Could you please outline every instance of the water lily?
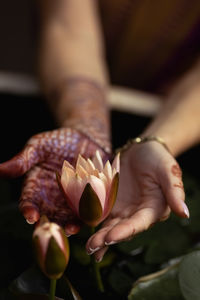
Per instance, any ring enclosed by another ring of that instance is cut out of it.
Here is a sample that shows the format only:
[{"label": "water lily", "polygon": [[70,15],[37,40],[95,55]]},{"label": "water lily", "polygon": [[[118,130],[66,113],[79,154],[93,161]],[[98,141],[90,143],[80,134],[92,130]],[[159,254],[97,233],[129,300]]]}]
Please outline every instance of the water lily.
[{"label": "water lily", "polygon": [[33,241],[34,249],[36,254],[36,258],[41,269],[45,274],[45,275],[51,279],[57,279],[61,277],[68,263],[69,259],[69,245],[68,240],[63,230],[60,226],[55,223],[51,222],[44,216],[39,220],[40,221],[33,233]]},{"label": "water lily", "polygon": [[119,154],[117,154],[111,166],[109,159],[104,165],[99,151],[97,151],[92,159],[86,159],[79,155],[76,164],[75,168],[68,162],[64,160],[61,175],[58,179],[60,185],[63,191],[69,205],[76,215],[84,222],[90,226],[95,227],[107,217],[111,210],[115,202],[117,193],[119,177],[119,171],[120,167]]}]

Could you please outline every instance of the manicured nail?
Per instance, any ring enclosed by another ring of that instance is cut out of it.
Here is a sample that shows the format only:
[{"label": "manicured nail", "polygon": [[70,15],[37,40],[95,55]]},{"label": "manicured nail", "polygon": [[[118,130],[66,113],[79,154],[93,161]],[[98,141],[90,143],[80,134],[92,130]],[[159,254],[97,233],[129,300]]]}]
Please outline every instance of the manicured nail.
[{"label": "manicured nail", "polygon": [[98,247],[94,249],[93,248],[89,248],[89,250],[87,250],[87,254],[90,255],[91,255],[97,251],[100,250],[101,247]]},{"label": "manicured nail", "polygon": [[25,218],[27,223],[29,224],[33,224],[39,220],[40,216],[39,214],[34,208],[30,207],[25,207],[23,210],[23,214]]},{"label": "manicured nail", "polygon": [[116,241],[112,241],[108,242],[105,241],[105,245],[108,246],[118,243]]},{"label": "manicured nail", "polygon": [[66,233],[67,231],[69,235],[72,235],[78,233],[80,229],[79,225],[67,224],[69,225],[65,226]]},{"label": "manicured nail", "polygon": [[99,263],[102,261],[103,257],[98,257],[100,258],[95,258],[95,260],[98,264]]},{"label": "manicured nail", "polygon": [[182,204],[185,216],[188,218],[190,217],[190,214],[187,206],[184,201],[183,203],[182,201]]},{"label": "manicured nail", "polygon": [[30,220],[26,219],[26,221],[27,223],[32,225],[33,224],[36,222],[33,220],[32,220],[28,219]]}]

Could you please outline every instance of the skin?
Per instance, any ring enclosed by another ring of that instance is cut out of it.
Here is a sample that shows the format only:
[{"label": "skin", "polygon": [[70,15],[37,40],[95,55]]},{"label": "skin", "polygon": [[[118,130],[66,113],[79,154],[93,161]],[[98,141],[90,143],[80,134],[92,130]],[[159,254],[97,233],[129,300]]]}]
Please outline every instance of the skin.
[{"label": "skin", "polygon": [[[181,217],[189,217],[185,212],[184,202],[185,198],[184,190],[179,188],[180,180],[183,186],[182,178],[172,175],[171,168],[177,163],[170,153],[161,145],[156,142],[149,142],[144,144],[132,146],[126,153],[122,154],[120,182],[117,200],[115,205],[109,217],[104,223],[99,231],[88,240],[86,247],[88,254],[94,253],[97,260],[102,259],[103,249],[106,251],[105,245],[111,245],[122,241],[131,239],[137,234],[149,228],[154,224],[159,221],[165,220],[169,217],[171,209]],[[96,251],[94,249],[102,249]]]},{"label": "skin", "polygon": [[28,223],[33,224],[39,220],[40,216],[45,215],[52,221],[56,222],[64,228],[67,235],[75,234],[79,231],[81,222],[74,215],[68,206],[59,188],[56,178],[56,172],[60,172],[64,160],[67,160],[74,165],[80,152],[85,157],[92,157],[98,148],[101,152],[101,156],[107,157],[102,149],[100,150],[96,144],[81,133],[74,129],[68,128],[60,128],[60,129],[48,132],[41,133],[34,136],[27,142],[23,150],[10,160],[0,165],[0,176],[6,178],[11,178],[20,176],[26,174],[20,199],[19,207],[21,211]]},{"label": "skin", "polygon": [[[84,10],[82,0],[41,1],[38,4],[40,15],[39,64],[39,76],[42,90],[53,112],[58,123],[58,129],[55,139],[54,132],[44,133],[31,139],[23,151],[14,158],[0,165],[0,176],[7,177],[20,176],[26,172],[26,177],[19,206],[26,219],[32,223],[36,222],[42,213],[46,213],[50,220],[54,220],[65,227],[68,234],[76,233],[80,227],[61,196],[55,181],[55,170],[60,170],[62,160],[67,159],[75,161],[80,151],[86,158],[92,155],[96,149],[100,149],[103,155],[108,158],[110,150],[109,113],[107,102],[107,89],[109,85],[109,77],[105,62],[103,40],[95,0],[84,0]],[[167,218],[172,210],[181,217],[189,217],[187,207],[184,203],[184,193],[180,170],[177,164],[175,157],[199,142],[200,136],[200,88],[199,63],[190,70],[168,91],[159,113],[140,136],[154,135],[163,138],[170,150],[170,154],[159,142],[148,142],[138,145],[132,145],[127,151],[122,154],[119,192],[116,203],[108,219],[102,224],[102,228],[89,239],[86,245],[86,249],[89,254],[94,254],[97,261],[101,260],[109,245],[132,238],[138,233],[148,229],[154,223]],[[86,99],[84,104],[87,109],[81,110],[81,115],[76,115],[80,108],[78,102],[79,97]],[[98,122],[91,116],[97,113]],[[70,82],[75,79],[75,85]],[[79,87],[83,84],[84,88]]]}]

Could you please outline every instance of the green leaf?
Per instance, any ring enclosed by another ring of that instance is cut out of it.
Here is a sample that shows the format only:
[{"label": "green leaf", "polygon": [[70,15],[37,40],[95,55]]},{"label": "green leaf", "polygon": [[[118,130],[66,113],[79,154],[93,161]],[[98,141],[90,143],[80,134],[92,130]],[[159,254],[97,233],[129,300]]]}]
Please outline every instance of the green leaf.
[{"label": "green leaf", "polygon": [[36,294],[34,293],[41,294],[48,294],[49,288],[49,280],[40,270],[37,266],[35,266],[31,268],[22,273],[22,274],[13,281],[9,287],[9,290],[14,294]]},{"label": "green leaf", "polygon": [[141,278],[137,281],[135,283],[133,287],[128,296],[128,300],[164,300],[182,300],[184,299],[182,295],[179,287],[178,274],[178,264],[169,267],[163,270],[149,275]]},{"label": "green leaf", "polygon": [[62,276],[57,282],[58,295],[62,297],[67,300],[80,300],[82,299],[78,292],[77,291],[73,286],[66,276]]},{"label": "green leaf", "polygon": [[[50,280],[41,272],[37,266],[34,266],[23,273],[11,283],[10,287],[9,285],[10,298],[4,298],[7,300],[15,300],[21,299],[26,300],[38,299],[45,300],[49,298],[47,296],[49,292]],[[81,298],[77,291],[74,288],[68,279],[63,275],[61,278],[57,280],[56,293],[57,299],[72,300],[81,300]],[[34,296],[36,298],[30,298]]]},{"label": "green leaf", "polygon": [[109,275],[108,280],[108,281],[112,288],[116,293],[120,295],[124,295],[128,293],[129,290],[131,285],[132,285],[132,281],[130,276],[118,268],[114,267],[116,268],[113,268]]},{"label": "green leaf", "polygon": [[93,189],[89,183],[88,182],[84,190],[79,203],[79,215],[83,222],[90,226],[96,226],[101,218],[102,214],[102,207],[99,199],[96,193]]},{"label": "green leaf", "polygon": [[185,299],[188,300],[199,300],[200,298],[200,251],[195,251],[185,256],[182,261],[179,268],[179,279],[180,287]]},{"label": "green leaf", "polygon": [[[162,224],[159,224],[160,235],[152,240],[145,255],[145,262],[153,264],[152,263],[156,264],[157,263],[161,263],[170,259],[170,258],[177,257],[185,253],[185,250],[189,248],[189,239],[186,233],[183,228],[172,222],[169,221]],[[170,231],[170,235],[168,234]]]},{"label": "green leaf", "polygon": [[87,254],[85,248],[85,242],[84,244],[81,240],[80,242],[75,242],[71,243],[71,253],[74,258],[82,265],[89,265],[90,263],[90,258]]}]

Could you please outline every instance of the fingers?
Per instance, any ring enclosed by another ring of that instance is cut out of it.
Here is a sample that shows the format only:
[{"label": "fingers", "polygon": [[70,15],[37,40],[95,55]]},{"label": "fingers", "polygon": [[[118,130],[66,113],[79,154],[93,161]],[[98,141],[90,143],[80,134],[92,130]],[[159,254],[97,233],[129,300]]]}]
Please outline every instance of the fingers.
[{"label": "fingers", "polygon": [[102,260],[109,247],[107,246],[106,246],[102,248],[94,254],[96,262],[100,263]]},{"label": "fingers", "polygon": [[81,225],[77,222],[72,223],[71,221],[70,223],[68,223],[66,224],[64,229],[67,236],[69,237],[69,236],[77,234],[80,230],[81,229]]},{"label": "fingers", "polygon": [[0,177],[7,178],[12,178],[16,177],[21,176],[26,172],[35,164],[39,161],[39,157],[37,154],[36,150],[33,146],[29,145],[27,145],[22,151],[12,158],[6,162],[0,164]]},{"label": "fingers", "polygon": [[178,163],[175,162],[174,164],[170,165],[170,167],[163,173],[162,174],[160,178],[161,186],[162,189],[166,199],[169,205],[173,212],[177,214],[178,216],[186,218],[189,218],[189,211],[184,201],[185,201],[185,194],[182,179],[182,173]]},{"label": "fingers", "polygon": [[94,253],[99,250],[105,246],[106,246],[105,242],[105,238],[108,233],[121,219],[119,218],[114,218],[104,223],[101,229],[96,232],[95,234],[90,237],[86,244],[86,250],[89,255],[93,254]]},{"label": "fingers", "polygon": [[37,208],[35,208],[30,202],[28,206],[28,204],[24,206],[21,210],[22,213],[27,222],[27,223],[32,224],[36,223],[40,218],[40,215]]},{"label": "fingers", "polygon": [[165,219],[169,215],[170,209],[166,206],[161,211],[152,207],[140,209],[131,216],[127,218],[122,219],[116,218],[111,220],[107,225],[91,236],[86,245],[86,250],[89,255],[95,254],[96,259],[101,260],[104,254],[103,249],[107,246],[113,245],[120,242],[132,239],[135,235],[151,227],[154,223],[158,222],[161,215],[165,216]]}]

